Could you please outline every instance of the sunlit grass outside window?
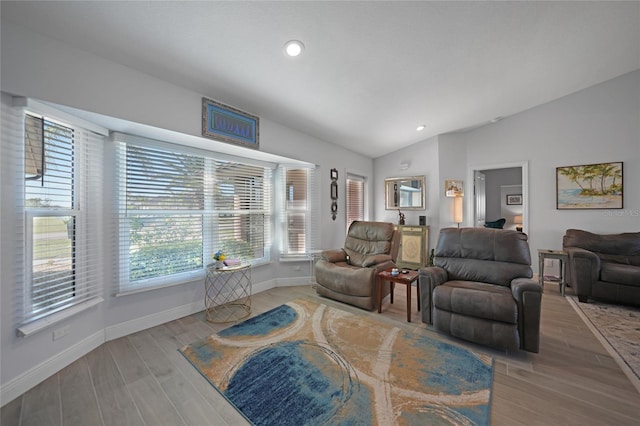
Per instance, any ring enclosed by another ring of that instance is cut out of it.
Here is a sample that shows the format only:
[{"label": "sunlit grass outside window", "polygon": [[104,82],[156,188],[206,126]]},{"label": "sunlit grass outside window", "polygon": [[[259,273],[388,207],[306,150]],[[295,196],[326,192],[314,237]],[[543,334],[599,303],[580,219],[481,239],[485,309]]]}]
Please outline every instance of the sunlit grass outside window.
[{"label": "sunlit grass outside window", "polygon": [[51,216],[49,217],[34,217],[32,228],[33,241],[32,248],[32,275],[31,298],[33,311],[37,312],[46,308],[50,309],[64,303],[75,295],[74,258],[74,248],[73,243],[74,221],[72,216]]}]

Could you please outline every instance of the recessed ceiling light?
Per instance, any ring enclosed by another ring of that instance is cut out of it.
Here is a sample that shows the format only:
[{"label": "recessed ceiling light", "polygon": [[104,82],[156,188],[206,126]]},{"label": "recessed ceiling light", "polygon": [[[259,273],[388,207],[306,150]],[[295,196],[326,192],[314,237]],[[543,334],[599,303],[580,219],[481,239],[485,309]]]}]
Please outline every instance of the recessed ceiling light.
[{"label": "recessed ceiling light", "polygon": [[284,51],[287,56],[294,57],[298,56],[302,53],[304,49],[304,45],[301,41],[295,40],[291,40],[284,44]]},{"label": "recessed ceiling light", "polygon": [[416,129],[417,131],[421,131],[425,129],[426,127],[426,125],[422,124],[424,125],[419,125]]}]

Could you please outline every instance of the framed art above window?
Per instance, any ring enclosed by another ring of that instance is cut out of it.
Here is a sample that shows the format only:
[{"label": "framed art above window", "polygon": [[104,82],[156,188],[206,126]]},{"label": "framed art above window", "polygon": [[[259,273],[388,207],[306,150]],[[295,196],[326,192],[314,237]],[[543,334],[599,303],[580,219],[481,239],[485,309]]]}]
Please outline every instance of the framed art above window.
[{"label": "framed art above window", "polygon": [[207,98],[202,98],[202,132],[203,136],[213,139],[254,149],[259,149],[259,117],[250,114]]}]

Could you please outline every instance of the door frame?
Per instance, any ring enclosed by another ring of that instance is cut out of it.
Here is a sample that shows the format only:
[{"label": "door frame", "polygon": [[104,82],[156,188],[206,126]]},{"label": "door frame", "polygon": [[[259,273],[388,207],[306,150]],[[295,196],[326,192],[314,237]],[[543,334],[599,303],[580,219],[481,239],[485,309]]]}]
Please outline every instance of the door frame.
[{"label": "door frame", "polygon": [[471,185],[471,191],[472,201],[466,203],[466,219],[464,222],[465,226],[474,226],[476,221],[474,204],[475,200],[474,177],[476,171],[500,169],[520,167],[522,174],[522,196],[523,232],[528,234],[529,226],[529,202],[528,161],[523,161],[492,164],[474,164],[468,166],[467,176],[467,180]]}]

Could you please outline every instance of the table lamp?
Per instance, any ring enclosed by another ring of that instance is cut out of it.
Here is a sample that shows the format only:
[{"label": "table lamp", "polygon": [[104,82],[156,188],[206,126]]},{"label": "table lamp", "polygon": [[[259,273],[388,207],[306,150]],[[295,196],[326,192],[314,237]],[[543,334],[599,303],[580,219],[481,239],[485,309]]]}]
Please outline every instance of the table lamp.
[{"label": "table lamp", "polygon": [[523,228],[523,216],[521,215],[515,215],[513,221],[516,226],[516,230],[520,232],[522,232]]}]

